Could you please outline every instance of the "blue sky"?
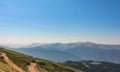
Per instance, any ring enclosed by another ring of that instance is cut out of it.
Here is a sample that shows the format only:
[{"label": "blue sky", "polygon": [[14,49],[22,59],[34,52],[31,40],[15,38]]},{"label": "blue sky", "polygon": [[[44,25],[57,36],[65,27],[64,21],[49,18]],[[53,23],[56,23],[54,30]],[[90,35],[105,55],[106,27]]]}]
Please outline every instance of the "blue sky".
[{"label": "blue sky", "polygon": [[90,41],[98,43],[103,43],[120,44],[120,1],[118,0],[0,0],[0,43],[22,44],[33,43],[39,43],[58,42],[73,42]]}]

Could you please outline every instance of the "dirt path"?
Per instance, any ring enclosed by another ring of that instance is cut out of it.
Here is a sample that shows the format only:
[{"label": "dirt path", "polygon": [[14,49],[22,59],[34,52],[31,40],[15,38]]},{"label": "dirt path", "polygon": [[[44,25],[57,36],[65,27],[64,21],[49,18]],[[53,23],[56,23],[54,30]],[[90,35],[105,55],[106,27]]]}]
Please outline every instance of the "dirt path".
[{"label": "dirt path", "polygon": [[5,53],[1,53],[2,56],[4,60],[10,67],[19,72],[26,72],[23,70],[11,61]]},{"label": "dirt path", "polygon": [[30,63],[30,65],[28,67],[28,71],[31,72],[42,72],[42,69],[38,68],[36,63]]}]

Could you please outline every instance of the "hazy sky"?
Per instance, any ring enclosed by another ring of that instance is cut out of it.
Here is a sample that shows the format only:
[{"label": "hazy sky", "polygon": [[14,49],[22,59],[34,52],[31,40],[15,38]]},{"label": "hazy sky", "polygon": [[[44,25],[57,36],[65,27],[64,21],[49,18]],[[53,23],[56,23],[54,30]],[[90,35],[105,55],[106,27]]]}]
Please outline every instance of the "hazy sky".
[{"label": "hazy sky", "polygon": [[60,42],[75,42],[90,41],[98,43],[105,43],[120,44],[120,0],[0,0],[0,42],[1,44],[5,43],[20,44],[33,43],[37,43]]}]

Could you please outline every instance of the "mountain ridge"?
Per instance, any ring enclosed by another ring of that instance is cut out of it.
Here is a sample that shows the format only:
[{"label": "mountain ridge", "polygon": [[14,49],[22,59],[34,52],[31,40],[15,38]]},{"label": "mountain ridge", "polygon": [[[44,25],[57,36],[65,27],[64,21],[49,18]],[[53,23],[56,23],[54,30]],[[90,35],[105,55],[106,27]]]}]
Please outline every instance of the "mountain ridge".
[{"label": "mountain ridge", "polygon": [[1,44],[0,46],[2,47],[15,48],[22,48],[31,47],[42,46],[43,48],[43,46],[56,45],[63,45],[61,46],[70,45],[79,45],[77,46],[83,45],[87,45],[85,46],[89,45],[88,46],[92,45],[90,46],[95,45],[109,46],[111,47],[110,49],[112,49],[112,45],[113,46],[116,46],[116,48],[113,48],[114,49],[120,50],[120,48],[117,48],[120,47],[120,44],[104,44],[91,42],[87,41],[88,42],[77,42],[67,43],[63,43],[57,42],[59,43],[34,43],[21,45],[17,44]]},{"label": "mountain ridge", "polygon": [[69,60],[75,61],[80,60],[91,60],[106,61],[110,62],[119,63],[120,61],[120,45],[111,45],[97,44],[89,42],[78,42],[76,43],[62,44],[62,43],[46,44],[42,44],[42,45],[40,44],[39,46],[38,42],[36,46],[35,44],[33,45],[27,46],[19,48],[7,48],[18,52],[19,52],[34,56],[35,57],[37,57],[49,60],[51,61],[62,62]]}]

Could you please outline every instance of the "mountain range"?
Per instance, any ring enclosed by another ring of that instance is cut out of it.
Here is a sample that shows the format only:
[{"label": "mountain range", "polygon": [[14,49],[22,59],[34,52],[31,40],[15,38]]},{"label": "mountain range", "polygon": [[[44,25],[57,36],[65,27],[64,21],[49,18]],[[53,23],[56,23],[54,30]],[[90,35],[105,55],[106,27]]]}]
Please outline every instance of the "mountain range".
[{"label": "mountain range", "polygon": [[16,48],[12,46],[12,48],[8,46],[6,48],[19,52],[34,56],[35,57],[46,59],[52,61],[59,62],[63,62],[69,60],[75,61],[82,60],[91,60],[104,61],[109,62],[120,63],[120,45],[103,44],[98,44],[90,42],[79,42],[75,43],[65,43],[67,44],[60,43],[42,44],[36,43],[28,45],[23,46],[18,48]]}]

